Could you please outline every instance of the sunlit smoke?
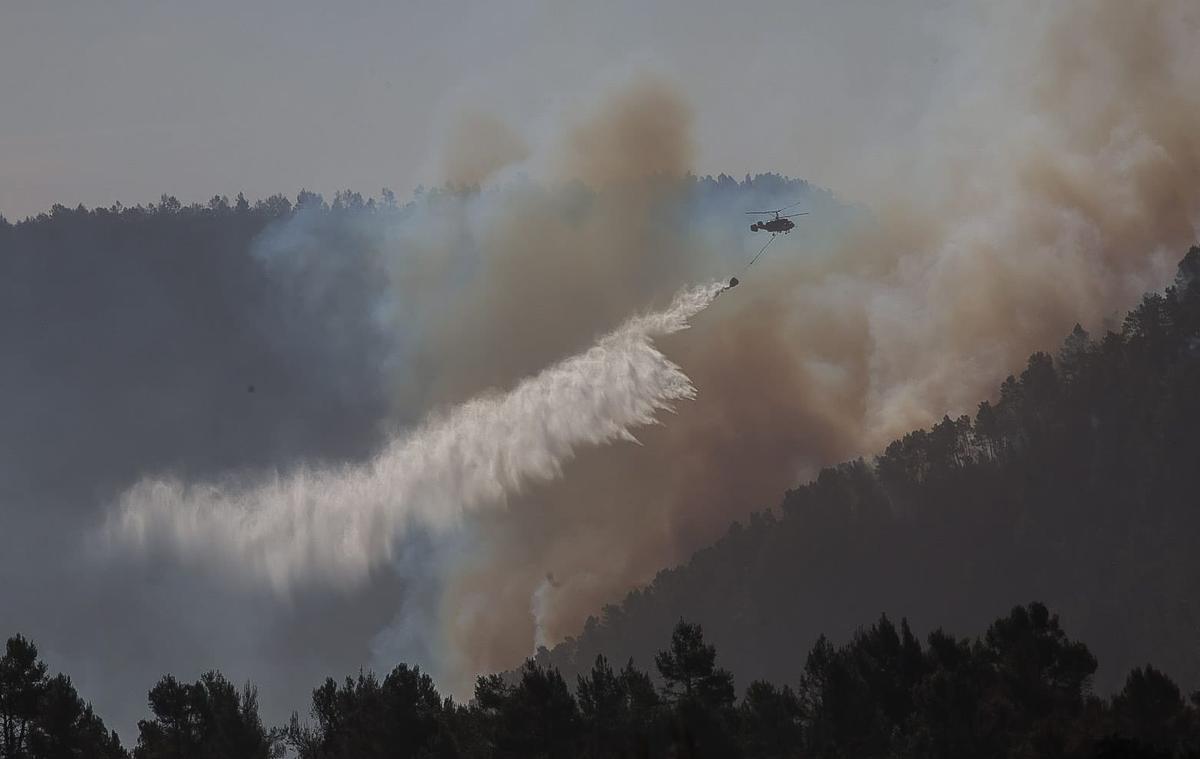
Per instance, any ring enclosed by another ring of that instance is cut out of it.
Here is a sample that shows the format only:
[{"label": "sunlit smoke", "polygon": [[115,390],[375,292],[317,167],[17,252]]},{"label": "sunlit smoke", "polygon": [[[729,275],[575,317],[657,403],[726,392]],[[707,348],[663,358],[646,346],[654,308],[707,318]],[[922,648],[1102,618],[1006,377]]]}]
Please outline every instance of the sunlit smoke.
[{"label": "sunlit smoke", "polygon": [[[891,439],[950,414],[969,413],[1035,350],[1053,350],[1077,320],[1093,332],[1116,327],[1111,317],[1130,307],[1143,292],[1168,283],[1176,260],[1195,240],[1200,210],[1200,59],[1191,41],[1200,30],[1200,17],[1187,2],[994,4],[935,94],[915,134],[887,135],[884,151],[862,152],[836,134],[807,148],[844,165],[838,180],[854,178],[872,212],[869,220],[819,246],[806,230],[823,222],[817,213],[755,265],[733,304],[672,353],[704,392],[704,402],[684,407],[672,424],[644,435],[648,456],[610,448],[580,459],[567,478],[527,496],[509,519],[487,519],[489,561],[465,562],[444,603],[452,647],[476,657],[465,673],[516,664],[535,634],[558,640],[577,634],[587,616],[724,533],[732,519],[777,504],[781,493],[823,465],[880,451]],[[529,617],[528,599],[549,566],[566,588],[538,620]],[[711,241],[691,216],[674,234],[693,255],[676,272],[703,257]],[[673,137],[656,136],[656,155],[671,155],[660,143],[692,144],[687,122],[680,122]],[[722,209],[726,226],[742,222],[741,211],[762,206],[730,203]],[[635,228],[629,235],[652,239],[658,228]],[[586,245],[613,233],[588,228]],[[542,256],[527,247],[516,264]],[[633,128],[612,128],[611,135],[639,133]]]},{"label": "sunlit smoke", "polygon": [[545,623],[549,612],[553,594],[560,585],[554,580],[552,572],[548,574],[538,585],[531,596],[530,609],[534,622],[534,637],[533,654],[537,653],[539,649],[550,645],[554,642],[548,638]]},{"label": "sunlit smoke", "polygon": [[447,183],[453,186],[470,186],[482,183],[504,167],[528,157],[529,152],[519,136],[500,120],[485,113],[468,112],[460,116],[449,133],[446,146],[442,150],[442,172]]}]

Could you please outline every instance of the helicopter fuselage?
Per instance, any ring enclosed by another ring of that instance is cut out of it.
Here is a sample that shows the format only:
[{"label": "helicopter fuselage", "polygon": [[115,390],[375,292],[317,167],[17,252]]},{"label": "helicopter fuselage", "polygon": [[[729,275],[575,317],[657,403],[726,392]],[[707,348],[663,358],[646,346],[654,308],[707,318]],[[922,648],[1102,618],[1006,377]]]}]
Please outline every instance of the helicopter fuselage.
[{"label": "helicopter fuselage", "polygon": [[756,222],[750,226],[750,231],[766,231],[774,233],[785,233],[791,230],[796,225],[790,219],[779,217],[763,222]]}]

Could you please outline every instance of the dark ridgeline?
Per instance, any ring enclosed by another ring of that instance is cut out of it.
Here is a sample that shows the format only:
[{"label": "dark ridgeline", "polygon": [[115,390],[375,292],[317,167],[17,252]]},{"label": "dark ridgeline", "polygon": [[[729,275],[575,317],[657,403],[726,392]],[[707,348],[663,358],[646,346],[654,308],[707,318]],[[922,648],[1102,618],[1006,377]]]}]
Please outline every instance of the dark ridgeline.
[{"label": "dark ridgeline", "polygon": [[[0,483],[62,509],[94,509],[97,494],[109,495],[147,471],[177,470],[181,475],[210,476],[234,469],[268,467],[293,459],[345,459],[366,455],[378,441],[368,433],[387,409],[375,362],[386,340],[369,309],[381,286],[364,241],[356,239],[345,219],[357,215],[403,212],[385,190],[383,203],[340,192],[331,206],[314,193],[300,192],[295,204],[279,194],[250,205],[243,196],[187,206],[166,195],[157,205],[87,209],[59,207],[12,225],[0,219],[0,342],[0,390],[23,399],[10,410],[0,441],[11,445],[0,465]],[[304,210],[315,234],[339,254],[320,256],[298,243],[288,269],[257,248],[265,233]],[[189,435],[167,434],[185,427]]]},{"label": "dark ridgeline", "polygon": [[[697,625],[678,621],[667,648],[655,655],[655,678],[629,664],[616,671],[602,655],[572,688],[557,670],[528,661],[514,677],[480,676],[470,705],[441,698],[429,676],[402,664],[381,681],[367,672],[338,683],[331,678],[314,690],[308,719],[294,715],[288,726],[267,731],[261,723],[254,689],[248,684],[240,691],[214,671],[190,685],[165,676],[148,694],[153,718],[141,721],[133,759],[266,759],[289,752],[300,759],[388,759],[395,757],[527,758],[694,757],[829,757],[1057,757],[1085,759],[1200,756],[1200,692],[1187,699],[1169,677],[1149,665],[1132,670],[1120,691],[1107,700],[1093,695],[1091,683],[1098,663],[1085,644],[1070,639],[1044,605],[1032,602],[995,621],[979,639],[959,639],[937,628],[922,646],[904,619],[897,628],[885,615],[838,647],[822,636],[808,653],[802,674],[793,685],[753,681],[738,701],[731,673],[717,666],[717,653]],[[65,676],[49,679],[32,645],[16,636],[0,664],[0,713],[4,727],[0,758],[127,757],[118,740],[80,699]]]},{"label": "dark ridgeline", "polygon": [[[1194,549],[1200,525],[1200,249],[1190,250],[1166,294],[1148,294],[1117,331],[1096,340],[1077,328],[1055,358],[1040,353],[975,414],[909,434],[875,459],[825,469],[815,481],[787,494],[779,515],[763,512],[594,620],[580,634],[508,676],[483,677],[469,706],[442,700],[427,675],[401,665],[381,682],[371,674],[316,689],[310,717],[273,731],[262,726],[253,689],[238,690],[214,672],[189,685],[167,676],[150,692],[151,719],[139,723],[136,757],[260,757],[287,745],[303,757],[517,756],[1200,756],[1196,694],[1189,699],[1148,658],[1192,687],[1200,681],[1195,634],[1200,625],[1200,557]],[[376,280],[357,253],[335,261],[331,287],[299,303],[246,250],[272,221],[295,213],[286,199],[188,208],[167,197],[154,208],[55,211],[15,226],[0,220],[1,338],[23,358],[0,375],[31,398],[36,380],[87,375],[53,403],[14,406],[7,426],[24,434],[0,472],[13,491],[71,497],[112,486],[159,462],[154,424],[179,424],[176,413],[209,415],[211,404],[198,403],[218,368],[236,396],[225,417],[206,418],[188,459],[199,472],[302,456],[349,457],[371,449],[363,431],[383,408],[368,360],[380,340],[366,305]],[[118,742],[63,676],[50,679],[30,642],[12,638],[0,666],[0,757],[123,756]],[[923,647],[905,622],[854,629],[879,611],[987,634],[971,642],[933,630]],[[347,193],[328,206],[311,194],[300,196],[318,224],[344,213],[404,213]],[[1108,665],[1096,679],[1107,700],[1091,692],[1097,660],[1040,605],[1021,606],[986,628],[995,608],[1045,598]],[[349,391],[329,376],[292,371],[313,347],[332,352],[315,363],[348,367]],[[296,428],[270,401],[280,396],[344,423],[315,418]],[[262,435],[242,435],[236,421],[252,398]],[[80,440],[55,429],[90,435],[120,429],[120,446]],[[64,457],[71,467],[93,467],[73,483],[61,479]],[[308,337],[323,330],[359,337],[358,343]],[[178,342],[190,348],[170,362],[154,358]],[[160,409],[129,426],[131,407]],[[156,406],[152,389],[170,386],[174,394]],[[130,381],[129,362],[149,374]]]},{"label": "dark ridgeline", "polygon": [[882,611],[968,630],[983,629],[995,608],[1038,597],[1057,610],[1106,665],[1097,673],[1097,688],[1112,692],[1128,670],[1151,658],[1193,688],[1200,684],[1200,452],[1200,248],[1192,248],[1180,264],[1174,286],[1144,297],[1117,331],[1095,339],[1077,326],[1056,356],[1034,354],[1021,374],[1003,381],[997,401],[981,403],[973,420],[965,415],[903,436],[872,461],[857,460],[823,470],[815,480],[786,494],[779,512],[756,513],[680,567],[662,571],[651,584],[589,620],[580,635],[536,657],[570,675],[585,671],[598,653],[647,666],[658,643],[680,617],[700,622],[738,678],[796,682],[805,668],[804,649],[823,632],[844,641],[858,624]]}]

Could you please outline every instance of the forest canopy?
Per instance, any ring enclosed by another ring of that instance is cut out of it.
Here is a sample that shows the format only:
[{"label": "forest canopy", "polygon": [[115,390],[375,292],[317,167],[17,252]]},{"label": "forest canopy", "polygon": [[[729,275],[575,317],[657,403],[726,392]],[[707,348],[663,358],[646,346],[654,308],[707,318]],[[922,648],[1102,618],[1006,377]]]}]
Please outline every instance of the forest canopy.
[{"label": "forest canopy", "polygon": [[1035,353],[1021,373],[1004,380],[994,401],[981,401],[974,416],[948,417],[928,429],[912,431],[870,460],[860,459],[824,469],[809,483],[788,492],[777,510],[760,511],[733,525],[722,539],[590,619],[580,635],[539,654],[538,661],[572,674],[584,671],[598,653],[647,663],[657,641],[680,616],[701,621],[735,672],[750,680],[781,675],[795,682],[806,664],[797,644],[826,632],[845,640],[860,621],[882,610],[968,629],[982,629],[996,601],[1018,603],[1021,596],[1044,598],[1080,631],[1107,666],[1096,675],[1100,689],[1118,689],[1126,672],[1151,657],[1195,688],[1200,682],[1194,632],[1200,628],[1200,555],[1193,549],[1200,526],[1196,495],[1200,490],[1200,393],[1200,248],[1192,248],[1180,262],[1173,286],[1145,296],[1117,329],[1094,337],[1077,325],[1056,354]]},{"label": "forest canopy", "polygon": [[905,619],[897,625],[884,615],[840,646],[821,636],[807,653],[802,674],[795,683],[750,682],[740,697],[700,626],[679,620],[650,673],[597,656],[589,669],[569,683],[558,670],[529,661],[511,677],[482,675],[466,705],[441,696],[429,675],[402,663],[381,679],[366,671],[338,682],[331,677],[313,691],[308,714],[279,727],[266,729],[259,716],[256,690],[249,683],[239,690],[216,671],[191,684],[166,675],[148,693],[149,718],[139,721],[136,743],[129,753],[78,696],[65,674],[50,678],[33,644],[20,636],[9,639],[0,667],[0,714],[4,728],[0,757],[37,759],[76,756],[146,759],[264,759],[290,752],[301,759],[369,759],[389,757],[747,757],[962,757],[966,756],[1191,757],[1200,752],[1200,692],[1187,698],[1168,675],[1148,665],[1134,669],[1112,698],[1097,698],[1091,687],[1097,661],[1086,645],[1069,637],[1054,614],[1037,602],[1014,608],[975,639],[959,638],[939,628],[920,643]]}]

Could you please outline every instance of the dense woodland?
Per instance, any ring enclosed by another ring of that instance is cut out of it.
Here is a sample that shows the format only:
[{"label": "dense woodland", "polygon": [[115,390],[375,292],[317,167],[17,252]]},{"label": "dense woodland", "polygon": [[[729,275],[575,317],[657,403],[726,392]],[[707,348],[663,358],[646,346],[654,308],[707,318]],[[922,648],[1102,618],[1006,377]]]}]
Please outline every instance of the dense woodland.
[{"label": "dense woodland", "polygon": [[[470,704],[450,703],[418,670],[401,665],[382,679],[366,673],[315,689],[310,712],[275,730],[261,724],[255,692],[212,672],[193,684],[165,677],[149,692],[148,713],[130,747],[135,757],[259,757],[286,747],[303,757],[441,756],[1200,756],[1196,695],[1183,696],[1200,684],[1200,557],[1195,549],[1200,521],[1200,247],[1183,258],[1174,287],[1146,296],[1119,329],[1094,337],[1078,327],[1055,355],[1038,354],[972,417],[949,419],[896,441],[880,456],[823,470],[814,481],[787,494],[779,510],[757,513],[710,547],[589,621],[580,636],[538,656],[519,671],[481,679]],[[341,340],[286,340],[331,329],[372,341],[369,313],[338,311],[341,322],[327,325],[322,300],[294,305],[245,250],[271,222],[299,212],[280,196],[252,206],[241,198],[191,207],[167,197],[154,207],[62,209],[14,225],[0,220],[1,339],[22,346],[23,363],[5,365],[4,382],[34,389],[54,356],[87,365],[88,352],[126,352],[132,362],[163,336],[190,346],[178,362],[144,361],[145,381],[120,391],[127,375],[92,370],[69,404],[25,404],[10,421],[27,433],[0,469],[5,489],[78,498],[57,474],[61,465],[96,468],[87,495],[160,464],[156,425],[181,422],[148,414],[111,446],[85,437],[142,407],[190,415],[191,403],[154,403],[157,385],[208,393],[217,380],[206,344],[260,361],[253,376],[277,383],[288,405],[312,406],[308,427],[263,425],[263,436],[223,434],[217,420],[204,428],[213,439],[189,454],[200,470],[255,465],[284,455],[360,455],[372,441],[338,435],[322,418],[378,419],[383,401],[356,362],[364,347]],[[10,638],[0,669],[0,757],[125,756],[124,750],[63,674],[50,677],[32,642]],[[331,205],[306,192],[296,205],[327,221],[344,214],[406,213],[388,193],[381,202],[341,193]],[[337,393],[314,384],[329,378],[289,372],[298,352],[315,343],[344,353],[320,358],[345,368]],[[116,290],[163,301],[157,320],[103,299]],[[331,274],[354,292],[372,285],[350,254]],[[35,294],[71,289],[64,274],[88,283],[72,298],[44,299]],[[205,289],[222,293],[221,308],[187,301]],[[975,641],[955,638],[932,626],[987,632]],[[1028,598],[1042,598],[1085,645],[1067,637],[1054,616]],[[739,182],[710,180],[709,192],[745,192]],[[234,310],[239,303],[257,303],[252,315]],[[989,624],[997,608],[1014,611]],[[84,407],[92,423],[74,423]]]},{"label": "dense woodland", "polygon": [[[166,675],[148,693],[149,716],[140,722],[133,759],[265,759],[287,753],[305,759],[370,759],[388,757],[946,757],[1200,757],[1200,692],[1187,699],[1170,677],[1150,666],[1135,669],[1112,698],[1096,698],[1090,684],[1098,662],[1085,645],[1070,638],[1043,604],[1016,607],[972,641],[935,629],[923,645],[903,619],[898,626],[884,616],[839,647],[822,636],[808,652],[802,676],[794,683],[752,682],[738,698],[731,673],[719,666],[717,653],[698,625],[678,622],[666,647],[655,655],[653,673],[597,657],[589,671],[569,683],[558,670],[528,661],[512,679],[497,674],[478,678],[473,700],[464,706],[440,695],[428,674],[401,664],[382,679],[366,672],[340,682],[330,679],[313,691],[310,713],[274,730],[263,726],[253,686],[238,688],[214,671],[189,684]],[[33,644],[18,635],[10,639],[0,665],[0,758],[129,757],[63,674],[50,678]]]},{"label": "dense woodland", "polygon": [[1094,649],[1103,665],[1096,678],[1098,691],[1113,692],[1130,669],[1152,660],[1190,687],[1200,687],[1200,552],[1195,550],[1200,534],[1200,274],[1200,248],[1193,248],[1180,263],[1174,286],[1145,296],[1118,330],[1094,337],[1077,327],[1055,355],[1034,354],[1021,374],[1004,381],[994,402],[981,403],[974,417],[949,418],[892,443],[881,456],[824,469],[815,480],[786,494],[780,510],[755,514],[681,567],[663,571],[650,584],[588,622],[581,635],[537,656],[539,662],[573,676],[586,670],[597,654],[644,663],[680,617],[700,622],[739,678],[797,682],[804,671],[806,646],[823,633],[844,641],[860,623],[884,611],[916,621],[935,620],[951,629],[981,630],[998,604],[1007,606],[1042,598]]}]

